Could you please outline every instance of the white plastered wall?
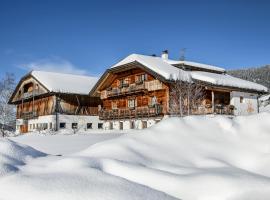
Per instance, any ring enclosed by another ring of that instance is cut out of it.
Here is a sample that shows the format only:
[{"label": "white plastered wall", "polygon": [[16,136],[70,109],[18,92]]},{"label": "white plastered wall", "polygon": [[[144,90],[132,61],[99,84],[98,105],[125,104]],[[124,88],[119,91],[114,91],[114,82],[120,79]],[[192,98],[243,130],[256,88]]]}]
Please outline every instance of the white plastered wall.
[{"label": "white plastered wall", "polygon": [[[258,103],[257,99],[258,95],[253,93],[250,93],[233,91],[230,94],[230,104],[235,106],[235,109],[234,114],[237,115],[246,115],[258,113]],[[241,104],[240,99],[242,97],[243,97],[243,101]]]},{"label": "white plastered wall", "polygon": [[147,128],[152,126],[157,123],[157,122],[161,120],[161,118],[150,118],[146,119],[136,119],[120,120],[106,121],[104,124],[104,129],[109,131],[112,123],[112,128],[115,130],[120,130],[120,123],[123,123],[123,130],[126,130],[131,129],[132,126],[131,125],[132,121],[134,124],[134,129],[143,129],[143,122],[146,122],[147,124]]},{"label": "white plastered wall", "polygon": [[[72,130],[72,123],[78,123],[78,129],[82,130],[86,130],[87,128],[87,123],[92,123],[92,128],[93,130],[97,130],[98,128],[98,123],[103,123],[103,121],[99,120],[99,117],[97,116],[93,116],[65,115],[59,115],[59,123],[66,123],[66,128],[64,129]],[[52,129],[55,130],[56,124],[56,116],[54,115],[49,115],[45,116],[40,116],[37,118],[28,120],[28,131],[30,132],[38,130],[38,129],[37,125],[38,123],[40,128],[40,124],[47,124],[48,129],[50,129],[50,123],[52,123]],[[16,132],[17,133],[19,133],[19,125],[22,125],[22,119],[18,119],[16,122],[17,127]],[[34,126],[35,123],[35,128]]]}]

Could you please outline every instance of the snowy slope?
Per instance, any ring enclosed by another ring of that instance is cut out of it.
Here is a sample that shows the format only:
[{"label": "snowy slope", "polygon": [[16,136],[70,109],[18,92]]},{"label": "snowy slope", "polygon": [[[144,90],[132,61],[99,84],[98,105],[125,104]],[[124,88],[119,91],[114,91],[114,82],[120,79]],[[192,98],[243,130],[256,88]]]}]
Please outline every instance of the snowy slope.
[{"label": "snowy slope", "polygon": [[0,138],[0,177],[9,173],[17,171],[19,166],[24,165],[26,160],[32,158],[41,157],[47,155],[34,149],[28,146],[18,144],[10,140],[6,139]]},{"label": "snowy slope", "polygon": [[79,94],[83,94],[88,95],[93,86],[95,85],[99,78],[95,77],[85,76],[80,75],[66,74],[53,72],[39,71],[34,70],[30,74],[34,77],[41,83],[51,92],[61,92]]},{"label": "snowy slope", "polygon": [[[95,144],[84,150],[67,156],[50,156],[33,159],[21,167],[19,171],[12,176],[6,176],[0,179],[0,199],[16,199],[20,197],[24,199],[95,199],[156,199],[171,199],[176,198],[186,200],[254,200],[268,200],[270,195],[270,113],[263,113],[256,115],[236,117],[232,119],[221,116],[196,116],[181,118],[171,118],[164,120],[151,128],[144,130],[125,134],[114,139]],[[65,143],[64,135],[62,143]],[[9,191],[17,191],[15,193]]]}]

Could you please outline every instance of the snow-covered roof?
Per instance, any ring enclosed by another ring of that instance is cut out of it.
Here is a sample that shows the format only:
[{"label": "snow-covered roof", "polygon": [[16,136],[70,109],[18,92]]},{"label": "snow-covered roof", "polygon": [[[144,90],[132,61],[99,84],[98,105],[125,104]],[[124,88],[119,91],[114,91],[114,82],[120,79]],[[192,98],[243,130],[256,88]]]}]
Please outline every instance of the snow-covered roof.
[{"label": "snow-covered roof", "polygon": [[206,72],[198,71],[193,71],[191,72],[190,72],[192,79],[195,79],[201,81],[207,82],[215,85],[224,86],[235,87],[239,88],[248,89],[266,92],[268,91],[267,87],[264,86],[259,84],[241,79],[225,74],[219,74]]},{"label": "snow-covered roof", "polygon": [[[194,79],[210,83],[215,85],[240,88],[266,92],[268,90],[266,87],[256,83],[248,81],[233,77],[229,75],[225,74],[225,69],[218,67],[194,62],[186,61],[178,61],[166,59],[159,57],[142,55],[138,54],[132,54],[130,55],[111,67],[111,69],[120,66],[133,62],[138,62],[168,80],[174,80],[179,79],[185,81],[191,81]],[[200,71],[185,71],[174,66],[174,65],[182,64],[198,68],[210,70],[219,72],[220,73],[215,73]]]},{"label": "snow-covered roof", "polygon": [[163,61],[167,62],[172,65],[179,65],[184,64],[182,65],[192,66],[198,68],[204,69],[211,70],[219,72],[225,72],[225,70],[226,69],[215,66],[201,63],[200,63],[188,61],[183,61],[169,60],[165,60]]},{"label": "snow-covered roof", "polygon": [[80,75],[67,74],[61,73],[52,72],[40,71],[35,71],[35,70],[31,72],[31,75],[35,78],[51,92],[59,92],[66,93],[79,94],[83,94],[87,95],[99,79],[97,77],[93,77]]},{"label": "snow-covered roof", "polygon": [[181,80],[186,81],[190,80],[190,78],[189,73],[185,71],[175,67],[169,64],[159,57],[149,56],[136,54],[132,54],[127,57],[111,67],[112,68],[113,68],[126,64],[136,61],[140,63],[151,70],[169,80],[172,79],[176,79],[180,77]]}]

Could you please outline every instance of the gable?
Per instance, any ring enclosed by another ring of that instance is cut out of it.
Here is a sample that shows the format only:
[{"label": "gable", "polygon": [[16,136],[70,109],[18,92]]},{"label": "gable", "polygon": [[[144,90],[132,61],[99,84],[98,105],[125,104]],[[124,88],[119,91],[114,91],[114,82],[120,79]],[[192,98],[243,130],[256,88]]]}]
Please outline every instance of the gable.
[{"label": "gable", "polygon": [[19,101],[31,98],[34,95],[41,95],[49,92],[47,88],[41,83],[36,79],[30,75],[27,75],[21,79],[13,93],[9,101],[9,103],[13,103]]}]

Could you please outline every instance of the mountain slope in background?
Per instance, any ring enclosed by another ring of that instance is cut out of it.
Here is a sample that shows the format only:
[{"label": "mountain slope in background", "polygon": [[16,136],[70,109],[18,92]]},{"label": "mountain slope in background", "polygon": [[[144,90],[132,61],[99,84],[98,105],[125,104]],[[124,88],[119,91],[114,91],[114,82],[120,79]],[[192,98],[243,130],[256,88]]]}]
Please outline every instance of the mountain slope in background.
[{"label": "mountain slope in background", "polygon": [[232,70],[228,70],[227,73],[235,77],[237,77],[246,80],[258,83],[270,88],[270,65],[266,65],[266,66],[250,68],[246,69]]}]

